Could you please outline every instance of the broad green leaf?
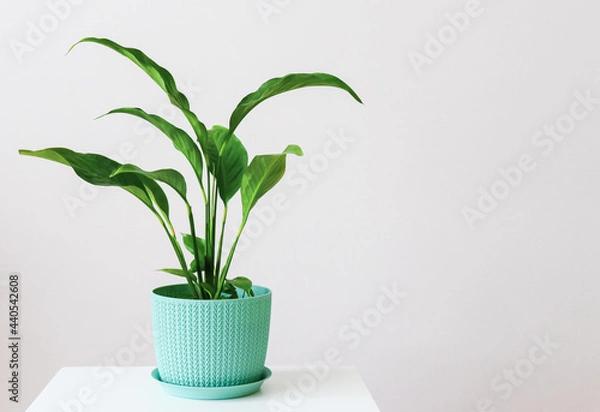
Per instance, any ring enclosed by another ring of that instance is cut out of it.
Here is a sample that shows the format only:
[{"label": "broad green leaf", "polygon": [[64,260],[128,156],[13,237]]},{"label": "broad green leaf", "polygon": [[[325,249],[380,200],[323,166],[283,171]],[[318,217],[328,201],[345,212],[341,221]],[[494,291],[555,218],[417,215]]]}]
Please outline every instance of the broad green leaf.
[{"label": "broad green leaf", "polygon": [[206,153],[208,168],[211,174],[215,175],[215,168],[218,161],[220,151],[222,147],[224,139],[223,134],[223,130],[225,130],[225,135],[227,129],[222,126],[214,125],[208,132],[207,149]]},{"label": "broad green leaf", "polygon": [[132,173],[142,175],[147,177],[150,179],[163,182],[172,187],[187,203],[187,191],[185,179],[178,171],[171,169],[161,169],[153,171],[146,171],[133,164],[124,164],[112,173],[110,177],[125,173]]},{"label": "broad green leaf", "polygon": [[156,127],[166,135],[172,142],[175,148],[185,155],[192,167],[199,181],[202,181],[203,162],[201,153],[197,145],[188,134],[188,133],[159,116],[147,113],[143,110],[139,108],[120,108],[112,110],[105,115],[117,113],[122,113],[132,115],[144,119]]},{"label": "broad green leaf", "polygon": [[36,151],[24,150],[19,150],[19,154],[42,158],[60,163],[71,167],[80,178],[91,184],[101,186],[113,186],[120,187],[134,195],[153,211],[155,211],[154,204],[161,209],[167,217],[169,213],[168,199],[158,184],[145,176],[129,173],[112,176],[113,172],[121,167],[120,163],[99,154],[85,153],[80,153],[64,148],[48,148]]},{"label": "broad green leaf", "polygon": [[151,77],[168,96],[171,103],[181,110],[192,126],[200,144],[204,149],[207,132],[205,127],[190,109],[189,101],[185,95],[178,90],[174,79],[170,72],[163,67],[159,65],[139,49],[124,47],[111,40],[104,38],[87,37],[74,44],[69,50],[69,53],[77,44],[88,42],[99,44],[109,48],[127,58],[133,62]]},{"label": "broad green leaf", "polygon": [[239,190],[244,172],[248,164],[248,155],[246,149],[238,138],[233,134],[225,144],[228,133],[228,129],[222,126],[215,125],[211,129],[208,134],[207,152],[212,164],[212,173],[216,177],[219,194],[224,203],[227,204],[234,195]]},{"label": "broad green leaf", "polygon": [[[201,266],[204,261],[206,250],[206,245],[204,240],[196,236],[196,245],[198,250],[199,258],[201,262]],[[194,254],[194,241],[192,236],[188,234],[182,234],[184,246],[190,253]]]},{"label": "broad green leaf", "polygon": [[247,219],[250,212],[260,198],[276,185],[284,175],[286,166],[286,158],[287,154],[293,154],[299,156],[303,155],[302,150],[296,145],[289,145],[282,154],[260,155],[254,157],[244,174],[241,185],[242,208],[244,220]]},{"label": "broad green leaf", "polygon": [[245,277],[239,276],[233,279],[227,280],[225,281],[227,282],[238,288],[243,290],[250,296],[254,296],[254,293],[252,289],[252,281]]},{"label": "broad green leaf", "polygon": [[248,113],[262,102],[270,98],[283,93],[297,89],[316,86],[326,86],[339,88],[348,92],[354,99],[360,103],[362,102],[358,95],[343,81],[337,77],[326,73],[293,73],[280,78],[274,78],[269,80],[263,84],[255,91],[249,94],[242,99],[233,112],[229,121],[229,130],[232,134],[240,123]]}]

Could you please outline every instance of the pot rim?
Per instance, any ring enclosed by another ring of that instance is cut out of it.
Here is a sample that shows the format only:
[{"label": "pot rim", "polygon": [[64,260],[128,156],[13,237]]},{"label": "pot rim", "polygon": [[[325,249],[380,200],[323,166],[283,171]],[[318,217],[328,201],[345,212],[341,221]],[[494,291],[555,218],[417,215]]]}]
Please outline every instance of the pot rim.
[{"label": "pot rim", "polygon": [[262,299],[271,297],[272,291],[266,287],[258,285],[253,285],[252,288],[255,292],[261,292],[253,297],[249,297],[234,299],[223,299],[217,300],[199,299],[180,297],[167,296],[159,292],[170,289],[174,287],[189,287],[188,283],[181,283],[179,284],[171,284],[158,287],[152,290],[152,297],[156,299],[181,302],[183,301],[190,302],[196,302],[200,304],[236,304],[233,302],[241,302],[251,300]]}]

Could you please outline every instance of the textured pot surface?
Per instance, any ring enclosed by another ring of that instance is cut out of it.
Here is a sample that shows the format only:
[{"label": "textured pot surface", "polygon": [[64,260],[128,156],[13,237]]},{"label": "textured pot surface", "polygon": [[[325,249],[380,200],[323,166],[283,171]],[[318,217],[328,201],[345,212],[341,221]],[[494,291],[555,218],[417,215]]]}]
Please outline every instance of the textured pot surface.
[{"label": "textured pot surface", "polygon": [[158,370],[163,381],[179,385],[201,387],[218,387],[238,385],[252,382],[262,379],[268,343],[271,305],[271,293],[269,289],[258,286],[253,287],[255,297],[229,300],[202,300],[190,299],[187,284],[166,286],[155,289],[152,294],[152,318],[155,348]]}]

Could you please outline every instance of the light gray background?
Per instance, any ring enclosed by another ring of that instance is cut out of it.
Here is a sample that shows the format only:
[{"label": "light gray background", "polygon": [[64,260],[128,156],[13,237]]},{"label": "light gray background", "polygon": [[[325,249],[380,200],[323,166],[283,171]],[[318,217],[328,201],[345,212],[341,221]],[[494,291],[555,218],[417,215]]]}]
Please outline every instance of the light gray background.
[{"label": "light gray background", "polygon": [[[284,180],[273,193],[285,197],[287,208],[255,228],[254,238],[237,258],[233,270],[273,289],[275,298],[268,365],[304,364],[321,360],[328,346],[340,349],[344,364],[356,364],[382,411],[478,411],[553,411],[600,411],[600,351],[597,250],[600,215],[599,109],[595,105],[547,155],[532,143],[532,135],[569,114],[577,92],[600,96],[599,8],[596,1],[550,0],[528,2],[482,0],[477,18],[418,73],[408,59],[412,53],[424,54],[428,33],[435,35],[448,24],[446,14],[465,10],[465,1],[319,0],[268,0],[277,11],[265,16],[258,1],[81,1],[32,50],[17,58],[9,45],[26,41],[29,21],[36,25],[51,11],[44,0],[0,3],[1,167],[2,181],[0,267],[3,285],[0,324],[7,324],[6,280],[12,271],[22,274],[22,404],[7,404],[5,388],[0,404],[15,412],[29,404],[58,369],[67,365],[101,365],[117,355],[136,365],[154,364],[153,350],[147,345],[134,354],[131,347],[149,321],[151,288],[173,280],[153,269],[174,265],[174,257],[153,216],[124,192],[109,188],[91,192],[66,167],[16,155],[18,149],[61,146],[113,155],[122,152],[144,168],[184,165],[165,139],[126,115],[93,121],[94,117],[118,106],[139,106],[169,117],[172,113],[162,92],[133,64],[101,46],[81,45],[65,58],[67,47],[86,35],[104,36],[140,48],[169,69],[190,96],[193,108],[208,125],[225,123],[237,102],[266,79],[294,71],[329,71],[348,81],[366,102],[362,107],[337,90],[314,89],[276,98],[254,111],[237,131],[251,155],[279,151],[292,142],[304,147],[306,158],[290,160],[289,171],[299,178],[302,164],[320,168],[304,186]],[[536,164],[486,217],[470,228],[462,214],[464,206],[475,208],[481,192],[501,188],[499,169],[516,165],[524,154]],[[407,294],[356,346],[339,334],[353,320],[375,312],[383,288],[394,288]],[[524,377],[508,391],[492,387],[498,376],[516,367]],[[333,135],[351,140],[324,166],[322,161]],[[538,339],[549,339],[555,346],[545,355],[536,349]],[[0,375],[5,382],[7,352],[3,348]],[[69,212],[64,202],[77,198],[79,207]],[[181,210],[176,220],[184,231]],[[273,195],[260,204],[271,206]]]}]

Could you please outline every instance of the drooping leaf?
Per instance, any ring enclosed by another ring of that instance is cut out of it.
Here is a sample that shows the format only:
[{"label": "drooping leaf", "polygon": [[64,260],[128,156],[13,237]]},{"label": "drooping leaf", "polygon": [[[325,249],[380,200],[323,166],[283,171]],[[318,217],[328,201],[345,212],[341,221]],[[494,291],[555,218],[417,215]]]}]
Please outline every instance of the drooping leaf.
[{"label": "drooping leaf", "polygon": [[19,150],[19,154],[42,158],[60,163],[71,167],[80,178],[91,184],[101,186],[113,186],[120,187],[134,195],[153,211],[155,204],[167,217],[169,213],[168,200],[164,192],[156,182],[146,176],[129,173],[112,176],[113,172],[123,166],[118,162],[98,154],[77,152],[64,148],[49,148],[35,151],[25,150]]},{"label": "drooping leaf", "polygon": [[170,72],[158,64],[139,49],[124,47],[113,41],[105,38],[87,37],[74,44],[69,50],[69,53],[77,44],[88,42],[99,44],[109,48],[125,57],[134,63],[150,76],[168,96],[171,103],[180,109],[191,124],[194,131],[200,144],[204,149],[207,132],[206,127],[202,124],[194,113],[190,109],[189,100],[177,87],[174,79]]},{"label": "drooping leaf", "polygon": [[285,173],[287,154],[293,154],[299,156],[303,155],[302,150],[296,145],[289,145],[282,154],[260,155],[254,157],[244,174],[241,185],[242,208],[244,219],[247,219],[251,209],[255,206],[258,200],[278,183]]},{"label": "drooping leaf", "polygon": [[[165,273],[186,278],[189,285],[195,293],[195,297],[198,298],[203,295],[201,291],[193,274],[186,273],[184,270],[176,268],[163,268],[157,270]],[[190,278],[187,278],[189,274]],[[193,281],[189,280],[193,278]]]},{"label": "drooping leaf", "polygon": [[226,205],[239,189],[244,172],[248,164],[248,155],[244,146],[241,142],[235,135],[231,135],[226,144],[225,141],[228,135],[228,129],[222,126],[215,125],[210,130],[208,134],[207,147],[207,151],[211,164],[211,171],[216,178],[219,195]]},{"label": "drooping leaf", "polygon": [[262,102],[277,95],[293,90],[307,87],[320,86],[325,86],[339,88],[348,92],[354,99],[360,103],[362,102],[358,95],[343,81],[337,77],[326,73],[292,73],[283,77],[271,79],[264,83],[255,91],[244,97],[239,103],[231,115],[229,122],[229,130],[232,134],[240,123],[248,113]]},{"label": "drooping leaf", "polygon": [[121,113],[132,115],[141,118],[145,120],[157,128],[167,136],[172,142],[175,148],[181,152],[187,158],[200,182],[202,180],[203,162],[201,153],[197,145],[187,132],[177,127],[160,116],[146,113],[143,109],[137,108],[120,108],[109,111],[106,115],[110,114]]},{"label": "drooping leaf", "polygon": [[170,100],[175,106],[189,110],[189,102],[186,96],[178,90],[173,76],[164,68],[155,62],[139,49],[124,47],[113,41],[105,38],[86,37],[73,45],[69,50],[69,52],[76,46],[81,43],[88,42],[96,43],[107,47],[111,49],[132,61],[152,78],[167,94]]},{"label": "drooping leaf", "polygon": [[243,290],[250,296],[254,296],[254,293],[252,289],[252,282],[251,280],[247,278],[242,276],[238,276],[237,278],[231,279],[226,280],[227,283],[229,283],[235,287],[236,287]]},{"label": "drooping leaf", "polygon": [[188,277],[187,276],[184,270],[180,269],[172,268],[163,268],[157,270],[159,271],[173,275],[184,277]]},{"label": "drooping leaf", "polygon": [[187,193],[186,183],[184,177],[177,171],[173,169],[161,169],[153,171],[146,171],[133,164],[124,164],[112,173],[111,177],[126,173],[132,173],[142,175],[147,177],[150,179],[160,181],[170,186],[186,201]]}]

